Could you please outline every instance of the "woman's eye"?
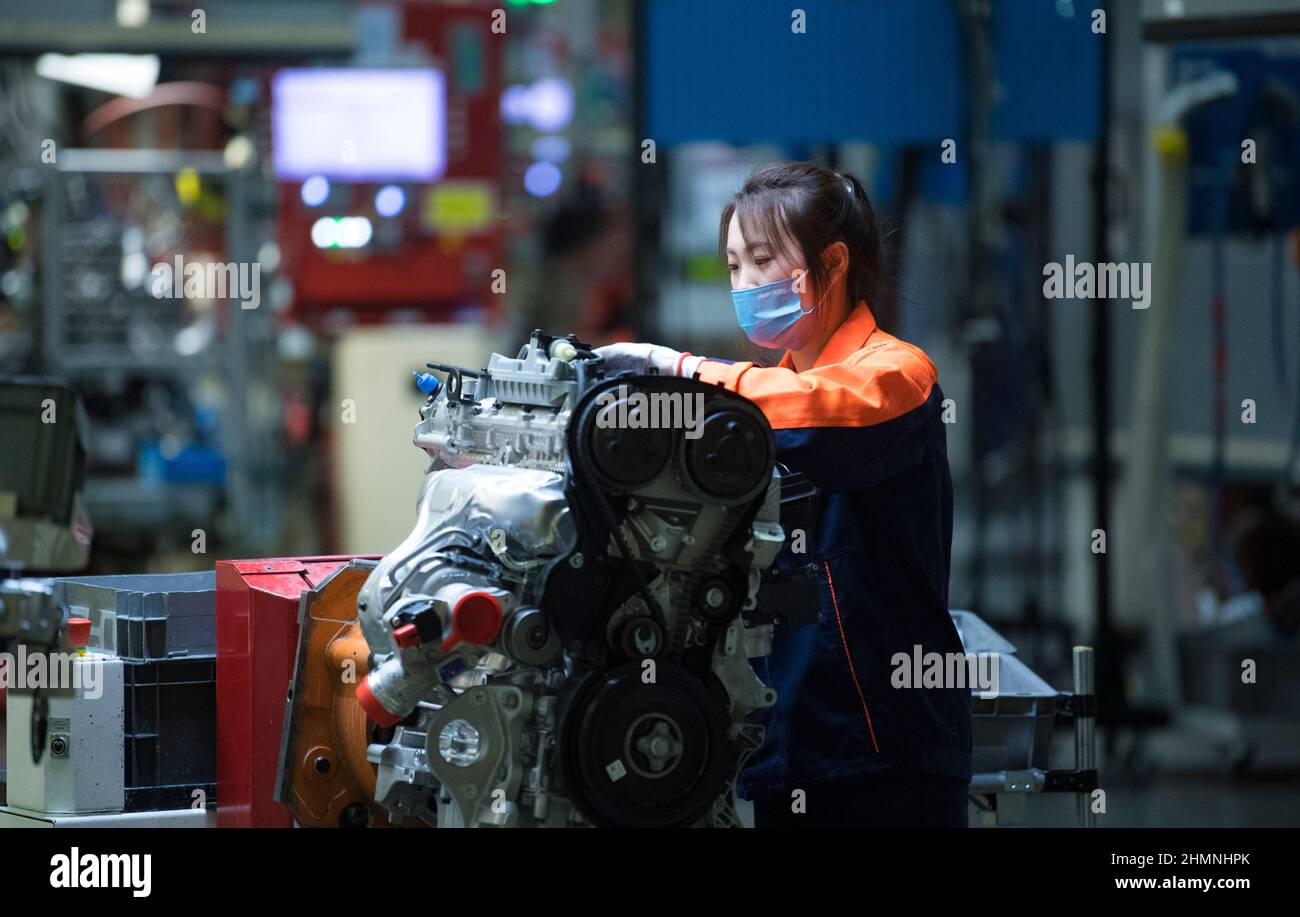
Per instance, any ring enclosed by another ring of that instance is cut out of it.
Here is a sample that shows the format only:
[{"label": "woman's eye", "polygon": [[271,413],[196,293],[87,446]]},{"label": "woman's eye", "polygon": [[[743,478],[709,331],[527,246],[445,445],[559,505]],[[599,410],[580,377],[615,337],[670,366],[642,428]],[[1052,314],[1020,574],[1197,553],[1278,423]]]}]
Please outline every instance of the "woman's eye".
[{"label": "woman's eye", "polygon": [[736,264],[729,264],[727,269],[731,272],[735,272],[738,269]]},{"label": "woman's eye", "polygon": [[754,263],[757,267],[767,263],[772,259],[765,257],[759,257],[754,259]]}]

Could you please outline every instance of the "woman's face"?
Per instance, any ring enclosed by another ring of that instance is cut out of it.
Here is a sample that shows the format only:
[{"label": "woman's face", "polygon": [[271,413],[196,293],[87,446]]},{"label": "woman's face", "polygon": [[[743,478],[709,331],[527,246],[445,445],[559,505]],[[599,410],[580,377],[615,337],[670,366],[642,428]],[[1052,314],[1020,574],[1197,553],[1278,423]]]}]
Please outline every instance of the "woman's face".
[{"label": "woman's face", "polygon": [[832,258],[840,261],[831,267],[830,288],[822,295],[810,288],[811,284],[799,282],[807,274],[804,261],[796,245],[781,247],[775,240],[745,239],[738,217],[733,213],[729,223],[726,251],[732,291],[743,290],[794,277],[794,288],[799,292],[801,309],[806,314],[783,336],[780,347],[797,351],[815,338],[825,338],[843,317],[843,309],[821,308],[843,274],[843,267],[847,265],[847,250],[841,241],[831,246]]},{"label": "woman's face", "polygon": [[[802,259],[797,253],[792,255],[779,246],[779,241],[762,239],[748,240],[744,238],[738,216],[733,213],[729,224],[726,250],[731,287],[734,290],[748,289],[801,274],[805,271]],[[807,308],[811,301],[808,291],[801,289],[801,299]]]}]

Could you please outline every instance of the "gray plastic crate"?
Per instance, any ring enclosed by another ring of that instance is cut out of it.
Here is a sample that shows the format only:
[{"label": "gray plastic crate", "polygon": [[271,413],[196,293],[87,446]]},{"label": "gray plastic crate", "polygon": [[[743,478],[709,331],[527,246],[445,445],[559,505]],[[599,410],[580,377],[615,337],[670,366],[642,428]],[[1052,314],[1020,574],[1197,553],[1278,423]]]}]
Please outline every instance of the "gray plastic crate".
[{"label": "gray plastic crate", "polygon": [[976,694],[972,698],[972,772],[977,773],[1049,769],[1051,745],[1057,705],[1057,695],[1044,696],[1004,694],[994,698],[983,698]]},{"label": "gray plastic crate", "polygon": [[125,811],[180,809],[192,806],[194,789],[203,790],[210,806],[216,797],[215,572],[206,572],[62,578],[53,581],[53,600],[72,614],[87,617],[92,621],[91,646],[118,655],[124,662]]},{"label": "gray plastic crate", "polygon": [[967,653],[996,653],[998,661],[998,696],[985,698],[977,691],[972,693],[972,726],[973,734],[972,769],[975,774],[1048,769],[1052,738],[1059,693],[1014,655],[1015,647],[978,616],[968,611],[955,610],[950,612]]},{"label": "gray plastic crate", "polygon": [[181,656],[214,655],[216,650],[215,571],[189,573],[59,578],[54,580],[54,601],[74,615],[87,616],[92,622],[91,646],[114,653],[125,660],[157,660]]}]

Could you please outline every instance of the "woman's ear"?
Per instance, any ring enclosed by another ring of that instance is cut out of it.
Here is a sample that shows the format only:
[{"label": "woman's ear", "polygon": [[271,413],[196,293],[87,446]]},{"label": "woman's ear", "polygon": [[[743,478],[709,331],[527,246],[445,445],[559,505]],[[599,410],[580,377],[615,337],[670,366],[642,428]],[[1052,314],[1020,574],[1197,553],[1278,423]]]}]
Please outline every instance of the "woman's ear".
[{"label": "woman's ear", "polygon": [[832,284],[847,274],[849,262],[849,253],[847,245],[842,241],[838,240],[826,248],[822,255],[823,262]]}]

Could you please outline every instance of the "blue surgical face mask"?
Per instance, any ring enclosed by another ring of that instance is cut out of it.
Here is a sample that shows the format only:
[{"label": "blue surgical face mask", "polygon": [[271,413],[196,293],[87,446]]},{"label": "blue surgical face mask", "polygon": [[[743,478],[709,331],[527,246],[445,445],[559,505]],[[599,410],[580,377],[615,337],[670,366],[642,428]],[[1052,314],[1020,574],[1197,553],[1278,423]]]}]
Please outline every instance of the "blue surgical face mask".
[{"label": "blue surgical face mask", "polygon": [[788,348],[795,337],[791,330],[804,316],[816,311],[817,305],[805,312],[802,307],[800,294],[796,287],[797,279],[792,277],[742,290],[732,290],[731,294],[739,326],[749,339],[759,346],[767,348]]}]

